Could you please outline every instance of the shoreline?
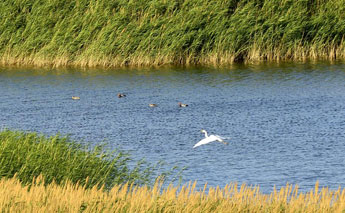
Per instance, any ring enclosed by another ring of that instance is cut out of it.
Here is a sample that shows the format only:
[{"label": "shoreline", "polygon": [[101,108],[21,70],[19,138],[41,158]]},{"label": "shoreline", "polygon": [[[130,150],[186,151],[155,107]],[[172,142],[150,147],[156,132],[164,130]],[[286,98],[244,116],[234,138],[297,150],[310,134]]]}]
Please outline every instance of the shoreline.
[{"label": "shoreline", "polygon": [[340,58],[334,57],[307,57],[295,59],[262,60],[250,60],[238,62],[232,60],[233,58],[229,60],[224,58],[215,60],[208,59],[196,60],[192,62],[182,58],[179,62],[172,60],[162,61],[158,61],[154,59],[150,60],[138,60],[134,62],[118,59],[110,60],[112,59],[102,60],[73,60],[65,57],[52,59],[44,59],[32,57],[7,57],[5,58],[0,56],[0,66],[5,67],[19,67],[40,68],[57,68],[94,69],[123,69],[130,68],[128,69],[141,68],[164,68],[179,67],[183,68],[196,67],[225,68],[230,68],[234,66],[251,65],[277,64],[296,63],[345,63],[345,57]]}]

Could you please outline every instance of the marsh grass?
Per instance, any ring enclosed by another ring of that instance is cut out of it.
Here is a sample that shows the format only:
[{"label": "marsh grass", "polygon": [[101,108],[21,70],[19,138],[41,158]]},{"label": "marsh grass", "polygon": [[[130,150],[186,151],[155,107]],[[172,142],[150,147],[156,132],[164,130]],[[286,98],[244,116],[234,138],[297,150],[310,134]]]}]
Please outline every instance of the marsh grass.
[{"label": "marsh grass", "polygon": [[234,0],[150,0],[146,1],[134,0],[130,1],[120,0],[74,0],[70,1],[56,0],[47,1],[35,0],[2,0],[0,4],[0,63],[10,65],[59,66],[106,67],[129,66],[157,66],[171,64],[196,65],[224,65],[236,62],[278,61],[287,60],[299,61],[324,59],[329,60],[345,59],[345,4],[343,0],[248,0],[244,1]]},{"label": "marsh grass", "polygon": [[54,182],[57,184],[63,184],[66,180],[88,188],[97,185],[104,185],[107,189],[117,184],[127,183],[132,183],[136,185],[147,184],[153,184],[154,180],[153,174],[157,165],[149,165],[140,160],[136,165],[130,167],[128,163],[134,163],[128,154],[121,151],[108,152],[101,146],[90,147],[81,145],[79,143],[72,141],[67,137],[57,135],[49,137],[35,133],[28,133],[16,131],[5,130],[0,132],[0,178],[10,178],[15,175],[23,184],[31,183],[34,177],[42,175],[44,182],[48,184]]},{"label": "marsh grass", "polygon": [[195,189],[196,183],[186,185],[181,188],[170,186],[164,189],[159,181],[153,187],[141,186],[134,186],[133,184],[115,185],[111,190],[106,191],[99,187],[86,188],[78,184],[67,181],[62,185],[58,185],[54,182],[48,184],[44,184],[42,175],[32,181],[31,187],[25,186],[16,178],[7,179],[3,177],[0,181],[0,210],[3,212],[342,212],[345,207],[345,190],[340,189],[332,191],[326,188],[319,188],[318,183],[316,184],[314,189],[304,193],[300,193],[297,186],[287,185],[279,190],[274,189],[273,193],[267,194],[260,193],[259,187],[249,187],[245,184],[239,185],[235,183],[231,183],[222,189],[218,188],[210,188],[206,191],[206,184],[203,190],[199,190]]}]

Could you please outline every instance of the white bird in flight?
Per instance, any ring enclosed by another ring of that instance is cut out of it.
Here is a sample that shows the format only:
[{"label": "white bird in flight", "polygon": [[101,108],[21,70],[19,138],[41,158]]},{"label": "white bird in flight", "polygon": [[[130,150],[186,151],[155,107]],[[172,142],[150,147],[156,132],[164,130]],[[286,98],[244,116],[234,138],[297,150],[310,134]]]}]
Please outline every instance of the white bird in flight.
[{"label": "white bird in flight", "polygon": [[225,138],[218,135],[210,135],[209,137],[206,131],[207,130],[201,130],[201,133],[202,131],[205,135],[205,138],[200,141],[193,146],[193,148],[195,148],[202,145],[207,144],[211,142],[216,141],[224,143],[225,144],[229,144],[223,140],[227,138]]}]

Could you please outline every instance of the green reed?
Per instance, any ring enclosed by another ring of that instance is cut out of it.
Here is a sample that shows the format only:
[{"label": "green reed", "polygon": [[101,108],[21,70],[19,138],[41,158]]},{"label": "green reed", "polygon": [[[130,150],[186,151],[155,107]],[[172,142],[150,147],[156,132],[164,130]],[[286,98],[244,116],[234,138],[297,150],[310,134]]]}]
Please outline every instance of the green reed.
[{"label": "green reed", "polygon": [[156,168],[141,161],[134,166],[128,166],[133,161],[128,154],[121,151],[106,152],[103,146],[97,146],[93,148],[87,147],[70,140],[68,137],[62,137],[58,135],[49,137],[35,133],[27,133],[16,131],[5,130],[0,132],[0,179],[4,177],[9,178],[15,176],[23,183],[31,183],[33,178],[42,175],[45,183],[50,183],[53,181],[58,184],[63,183],[68,180],[74,183],[78,183],[87,187],[91,187],[98,184],[103,185],[109,188],[115,185],[129,182],[138,185],[152,183],[152,177]]},{"label": "green reed", "polygon": [[218,65],[242,62],[319,59],[335,60],[345,58],[344,36],[345,32],[345,0],[339,0],[234,0],[129,0],[73,0],[69,1],[57,0],[2,0],[0,4],[0,61],[4,64],[21,64],[65,66],[65,65],[114,67],[131,65],[135,66],[171,64],[211,64]]}]

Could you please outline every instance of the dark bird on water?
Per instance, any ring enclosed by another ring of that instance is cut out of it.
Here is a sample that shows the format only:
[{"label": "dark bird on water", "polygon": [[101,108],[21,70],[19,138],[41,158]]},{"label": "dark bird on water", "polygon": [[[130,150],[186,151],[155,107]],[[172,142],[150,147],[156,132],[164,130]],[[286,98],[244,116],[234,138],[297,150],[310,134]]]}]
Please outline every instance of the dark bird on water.
[{"label": "dark bird on water", "polygon": [[188,104],[184,104],[180,102],[178,102],[179,107],[188,107]]},{"label": "dark bird on water", "polygon": [[117,96],[119,98],[126,97],[126,95],[121,93],[118,93]]}]

